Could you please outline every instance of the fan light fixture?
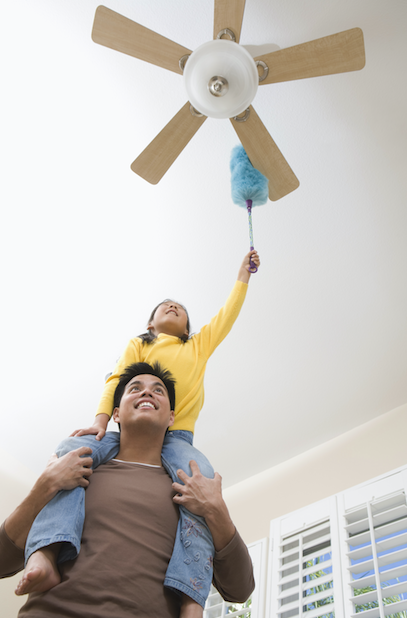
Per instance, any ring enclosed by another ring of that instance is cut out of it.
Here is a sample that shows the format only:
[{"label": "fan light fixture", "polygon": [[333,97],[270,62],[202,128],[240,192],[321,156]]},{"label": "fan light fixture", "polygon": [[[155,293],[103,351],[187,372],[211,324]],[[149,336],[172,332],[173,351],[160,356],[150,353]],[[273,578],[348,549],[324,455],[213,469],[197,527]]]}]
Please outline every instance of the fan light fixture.
[{"label": "fan light fixture", "polygon": [[[213,41],[205,44],[193,51],[103,6],[96,8],[92,39],[97,43],[183,76],[189,99],[132,163],[131,170],[152,184],[158,183],[209,116],[213,118],[229,119],[253,166],[269,180],[269,198],[274,201],[280,199],[298,187],[299,181],[252,105],[259,83],[263,86],[295,80],[360,70],[365,65],[365,55],[363,33],[358,27],[253,58],[239,43],[246,0],[214,0]],[[263,67],[259,76],[257,66]]]},{"label": "fan light fixture", "polygon": [[184,69],[184,82],[189,101],[196,110],[206,116],[219,119],[225,119],[237,116],[246,110],[253,100],[257,91],[259,80],[259,76],[256,64],[247,50],[234,42],[227,40],[219,39],[205,43],[199,47],[188,57]]}]

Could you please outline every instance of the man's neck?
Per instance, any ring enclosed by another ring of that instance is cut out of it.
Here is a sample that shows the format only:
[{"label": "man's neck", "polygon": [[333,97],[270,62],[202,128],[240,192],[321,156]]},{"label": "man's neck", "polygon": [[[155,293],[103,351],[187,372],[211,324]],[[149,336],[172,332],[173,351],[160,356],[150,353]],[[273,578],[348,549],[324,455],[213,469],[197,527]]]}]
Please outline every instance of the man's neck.
[{"label": "man's neck", "polygon": [[119,452],[115,458],[125,461],[142,463],[152,465],[161,465],[162,438],[154,440],[149,439],[144,436],[125,436],[121,435],[120,446]]}]

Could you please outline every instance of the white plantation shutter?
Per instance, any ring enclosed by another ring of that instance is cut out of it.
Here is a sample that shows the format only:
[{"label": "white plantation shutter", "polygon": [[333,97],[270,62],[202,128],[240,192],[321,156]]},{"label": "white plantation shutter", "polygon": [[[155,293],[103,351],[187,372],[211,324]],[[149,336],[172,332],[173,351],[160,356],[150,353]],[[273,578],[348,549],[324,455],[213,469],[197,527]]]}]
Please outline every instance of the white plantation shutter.
[{"label": "white plantation shutter", "polygon": [[261,562],[260,580],[256,574],[256,590],[248,603],[240,605],[223,602],[215,590],[208,600],[204,618],[218,618],[240,616],[247,618],[372,618],[407,618],[407,465],[397,470],[271,521],[267,581],[267,600],[264,614],[262,595],[264,573],[265,539],[251,548],[255,570]]},{"label": "white plantation shutter", "polygon": [[248,546],[249,553],[253,563],[254,577],[256,586],[250,598],[244,603],[233,603],[223,600],[221,596],[213,586],[212,587],[204,611],[204,618],[222,618],[226,616],[229,618],[237,617],[248,618],[263,618],[264,614],[265,583],[267,552],[267,539],[263,539]]},{"label": "white plantation shutter", "polygon": [[271,618],[290,618],[294,617],[313,618],[334,618],[336,609],[338,618],[342,616],[343,610],[336,501],[334,497],[274,520],[271,524],[270,538],[272,539],[271,564],[271,574],[269,584],[268,608],[267,615]]},{"label": "white plantation shutter", "polygon": [[359,489],[359,503],[355,504],[358,492],[348,495],[344,493],[342,497],[342,506],[343,526],[341,531],[343,547],[343,577],[346,585],[345,592],[345,601],[347,608],[347,613],[350,617],[369,618],[407,618],[407,512],[405,472],[401,472]]}]

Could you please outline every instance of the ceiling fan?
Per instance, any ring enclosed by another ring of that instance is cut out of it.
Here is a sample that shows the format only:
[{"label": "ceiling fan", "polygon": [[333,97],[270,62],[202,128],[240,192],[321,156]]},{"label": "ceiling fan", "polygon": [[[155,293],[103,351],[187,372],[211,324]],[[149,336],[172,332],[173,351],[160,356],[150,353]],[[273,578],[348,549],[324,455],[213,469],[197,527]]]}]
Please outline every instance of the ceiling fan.
[{"label": "ceiling fan", "polygon": [[189,100],[130,166],[133,171],[152,184],[157,184],[207,118],[229,118],[253,166],[269,179],[269,199],[276,201],[299,187],[299,181],[251,105],[257,90],[256,86],[363,69],[365,62],[363,34],[358,27],[298,45],[265,54],[253,59],[239,41],[246,0],[215,0],[214,21],[214,40],[200,46],[194,52],[103,6],[97,7],[92,32],[92,41],[182,75]]}]

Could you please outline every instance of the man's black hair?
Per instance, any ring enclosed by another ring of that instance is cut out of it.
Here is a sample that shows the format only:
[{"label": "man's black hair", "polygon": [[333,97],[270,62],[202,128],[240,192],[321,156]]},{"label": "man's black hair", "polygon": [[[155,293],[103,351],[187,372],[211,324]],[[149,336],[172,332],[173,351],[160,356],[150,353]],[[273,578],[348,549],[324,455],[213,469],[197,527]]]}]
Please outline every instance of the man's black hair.
[{"label": "man's black hair", "polygon": [[119,382],[115,390],[113,408],[119,407],[126,386],[135,376],[140,375],[149,374],[158,377],[164,384],[167,390],[169,398],[171,410],[175,410],[175,380],[170,372],[162,367],[157,361],[152,365],[142,362],[134,363],[125,368],[123,372],[120,376]]}]

